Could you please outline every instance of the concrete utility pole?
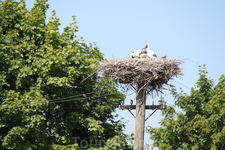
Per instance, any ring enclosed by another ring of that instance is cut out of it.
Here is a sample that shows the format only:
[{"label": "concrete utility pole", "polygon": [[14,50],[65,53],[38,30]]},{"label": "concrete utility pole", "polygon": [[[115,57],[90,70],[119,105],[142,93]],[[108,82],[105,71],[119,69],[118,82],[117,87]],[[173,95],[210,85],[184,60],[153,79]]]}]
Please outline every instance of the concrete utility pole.
[{"label": "concrete utility pole", "polygon": [[144,137],[145,121],[145,113],[146,97],[146,89],[144,88],[137,90],[136,103],[136,114],[135,125],[134,142],[134,148],[132,149],[137,150],[143,150],[144,146]]}]

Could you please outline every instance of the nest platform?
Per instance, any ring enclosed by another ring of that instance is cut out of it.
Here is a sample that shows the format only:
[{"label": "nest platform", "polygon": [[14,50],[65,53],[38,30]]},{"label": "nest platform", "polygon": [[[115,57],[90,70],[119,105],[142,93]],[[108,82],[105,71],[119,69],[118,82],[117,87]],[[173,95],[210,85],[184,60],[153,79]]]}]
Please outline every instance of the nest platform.
[{"label": "nest platform", "polygon": [[102,74],[103,77],[107,77],[115,79],[118,79],[119,82],[123,84],[131,84],[140,87],[147,87],[149,91],[156,90],[160,90],[163,86],[163,84],[167,84],[168,81],[174,77],[178,76],[183,75],[182,70],[182,68],[178,67],[184,62],[181,60],[176,59],[154,58],[127,58],[125,59],[118,59],[106,60],[99,63],[97,70],[98,73]]}]

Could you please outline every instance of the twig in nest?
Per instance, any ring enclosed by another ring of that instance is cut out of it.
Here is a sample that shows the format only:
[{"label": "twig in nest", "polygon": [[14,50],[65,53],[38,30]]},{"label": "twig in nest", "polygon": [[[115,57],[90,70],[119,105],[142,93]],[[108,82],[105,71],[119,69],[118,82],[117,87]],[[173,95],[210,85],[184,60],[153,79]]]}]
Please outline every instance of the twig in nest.
[{"label": "twig in nest", "polygon": [[[107,60],[99,63],[97,70],[97,72],[101,73],[103,77],[117,78],[116,79],[122,84],[128,84],[130,85],[135,89],[139,89],[146,88],[146,92],[149,93],[154,91],[158,92],[162,89],[164,84],[167,84],[168,81],[174,77],[180,76],[184,74],[180,71],[182,71],[182,68],[178,67],[184,62],[182,60],[174,59],[153,58],[133,59],[129,58],[127,59],[119,59]],[[138,88],[134,88],[135,86]]]}]

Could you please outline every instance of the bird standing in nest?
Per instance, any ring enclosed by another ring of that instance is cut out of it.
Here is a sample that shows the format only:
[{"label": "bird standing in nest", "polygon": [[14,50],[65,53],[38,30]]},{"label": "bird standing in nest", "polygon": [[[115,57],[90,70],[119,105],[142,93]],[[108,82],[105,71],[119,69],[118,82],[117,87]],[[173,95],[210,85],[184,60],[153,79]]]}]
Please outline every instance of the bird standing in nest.
[{"label": "bird standing in nest", "polygon": [[138,50],[140,57],[141,58],[146,58],[147,56],[147,52],[146,48],[141,48],[143,49],[139,49],[139,52]]},{"label": "bird standing in nest", "polygon": [[143,48],[139,49],[136,53],[136,51],[131,53],[131,57],[134,58],[146,58],[147,56],[147,52],[146,48]]},{"label": "bird standing in nest", "polygon": [[148,42],[145,47],[147,52],[148,57],[151,58],[156,58],[157,56],[154,52],[150,50],[150,44]]},{"label": "bird standing in nest", "polygon": [[142,48],[138,50],[138,52],[136,52],[136,51],[131,53],[131,57],[134,58],[146,58],[148,56],[150,58],[156,58],[157,56],[154,52],[150,50],[150,45],[148,42],[145,47],[146,48]]},{"label": "bird standing in nest", "polygon": [[133,58],[140,58],[139,52],[135,52],[137,51],[133,52],[132,51],[131,56]]}]

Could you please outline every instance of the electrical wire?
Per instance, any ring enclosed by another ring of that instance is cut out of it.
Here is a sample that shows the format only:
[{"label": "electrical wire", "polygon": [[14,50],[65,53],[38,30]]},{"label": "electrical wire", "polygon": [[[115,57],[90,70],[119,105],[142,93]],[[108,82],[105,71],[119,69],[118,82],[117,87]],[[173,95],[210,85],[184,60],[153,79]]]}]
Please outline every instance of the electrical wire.
[{"label": "electrical wire", "polygon": [[71,101],[80,100],[92,99],[95,98],[107,96],[112,94],[105,94],[103,95],[92,96],[80,98],[66,99],[60,99],[56,100],[52,99],[54,100],[49,100],[49,103],[52,103],[65,102]]},{"label": "electrical wire", "polygon": [[[102,98],[110,95],[112,94],[107,94],[92,96],[87,97],[75,98],[76,97],[77,97],[90,94],[94,93],[96,92],[88,92],[90,93],[86,93],[73,96],[60,98],[56,99],[47,100],[50,102],[48,103],[60,103],[73,101],[88,100],[92,100],[98,98]],[[21,104],[21,105],[5,106],[0,107],[0,109],[10,108],[19,107],[26,106],[30,106],[30,104]],[[38,103],[34,103],[37,104],[46,104],[46,102],[40,102]],[[112,100],[121,100],[119,99],[109,99]],[[69,99],[70,98],[72,99]]]},{"label": "electrical wire", "polygon": [[90,93],[85,93],[77,95],[66,97],[59,98],[48,100],[50,101],[59,100],[71,98],[82,96],[92,94],[93,93],[97,93],[95,92],[88,92]]}]

